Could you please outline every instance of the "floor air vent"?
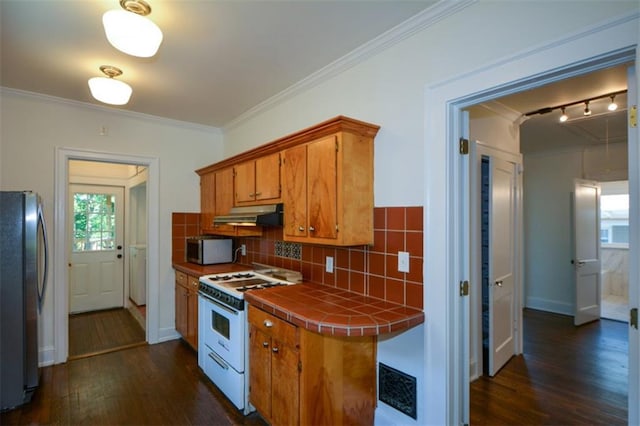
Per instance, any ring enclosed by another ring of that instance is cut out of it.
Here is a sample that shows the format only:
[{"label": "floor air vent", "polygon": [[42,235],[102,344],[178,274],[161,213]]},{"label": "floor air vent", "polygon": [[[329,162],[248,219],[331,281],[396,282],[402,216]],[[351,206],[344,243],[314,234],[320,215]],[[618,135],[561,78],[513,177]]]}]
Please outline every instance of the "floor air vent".
[{"label": "floor air vent", "polygon": [[387,404],[412,418],[417,419],[417,395],[416,378],[379,362],[379,400]]}]

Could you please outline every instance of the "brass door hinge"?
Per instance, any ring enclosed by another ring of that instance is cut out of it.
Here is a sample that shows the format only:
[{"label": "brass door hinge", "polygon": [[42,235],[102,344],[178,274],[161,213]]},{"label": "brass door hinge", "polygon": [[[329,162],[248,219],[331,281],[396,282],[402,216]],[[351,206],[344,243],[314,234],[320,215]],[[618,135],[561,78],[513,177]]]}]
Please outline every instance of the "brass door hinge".
[{"label": "brass door hinge", "polygon": [[469,294],[469,283],[466,279],[465,281],[460,281],[459,286],[460,296],[468,296]]},{"label": "brass door hinge", "polygon": [[630,320],[629,322],[630,326],[636,329],[638,329],[638,308],[632,308],[630,311]]},{"label": "brass door hinge", "polygon": [[638,122],[637,115],[637,105],[633,105],[629,110],[628,122],[630,127],[633,128],[637,127],[637,120]]},{"label": "brass door hinge", "polygon": [[469,140],[464,138],[460,138],[459,141],[459,150],[460,154],[465,155],[467,155],[469,152]]}]

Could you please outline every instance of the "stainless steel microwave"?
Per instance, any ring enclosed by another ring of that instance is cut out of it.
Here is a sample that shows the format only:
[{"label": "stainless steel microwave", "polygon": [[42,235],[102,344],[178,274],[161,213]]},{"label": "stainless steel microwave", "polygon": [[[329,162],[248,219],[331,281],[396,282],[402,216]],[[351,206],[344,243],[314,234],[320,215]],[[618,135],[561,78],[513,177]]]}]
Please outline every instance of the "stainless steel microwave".
[{"label": "stainless steel microwave", "polygon": [[224,263],[230,263],[232,260],[232,239],[207,236],[201,236],[197,237],[187,238],[186,243],[186,261],[202,265],[206,265]]}]

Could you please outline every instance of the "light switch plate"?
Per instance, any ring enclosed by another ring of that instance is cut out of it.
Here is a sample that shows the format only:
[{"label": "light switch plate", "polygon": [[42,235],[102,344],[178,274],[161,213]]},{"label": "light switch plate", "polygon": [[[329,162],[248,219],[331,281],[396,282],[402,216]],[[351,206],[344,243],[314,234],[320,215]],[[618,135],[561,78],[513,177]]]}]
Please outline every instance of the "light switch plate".
[{"label": "light switch plate", "polygon": [[408,273],[409,271],[409,253],[400,251],[399,253],[398,251],[398,271]]},{"label": "light switch plate", "polygon": [[333,257],[329,256],[326,256],[326,272],[331,273],[333,273],[334,265],[334,261]]}]

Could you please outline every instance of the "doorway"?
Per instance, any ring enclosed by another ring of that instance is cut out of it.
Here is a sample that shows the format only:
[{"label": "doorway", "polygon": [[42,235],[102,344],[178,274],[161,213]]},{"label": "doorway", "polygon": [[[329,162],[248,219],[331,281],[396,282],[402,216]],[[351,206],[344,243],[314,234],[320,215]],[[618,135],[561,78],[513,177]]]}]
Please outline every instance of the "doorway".
[{"label": "doorway", "polygon": [[[69,360],[115,351],[145,343],[145,305],[144,296],[146,288],[146,192],[140,188],[145,186],[147,177],[146,168],[135,165],[97,161],[68,160],[68,191],[69,269]],[[132,291],[134,283],[137,287],[135,296]]]},{"label": "doorway", "polygon": [[[55,183],[56,187],[56,226],[54,230],[55,240],[54,250],[62,255],[55,257],[54,272],[57,289],[54,293],[55,319],[56,363],[67,362],[69,355],[69,287],[70,277],[68,264],[70,263],[69,251],[71,230],[69,224],[67,208],[69,196],[69,183],[73,183],[71,165],[73,161],[89,162],[92,170],[98,167],[113,167],[118,165],[134,172],[127,172],[127,184],[116,183],[124,187],[139,186],[143,169],[145,174],[145,207],[134,213],[146,217],[146,223],[142,223],[134,236],[130,228],[132,220],[128,216],[125,221],[125,235],[136,238],[142,231],[146,236],[146,307],[144,320],[143,342],[157,343],[159,339],[158,297],[158,235],[147,231],[158,227],[159,216],[157,207],[159,203],[158,170],[158,159],[152,158],[57,148],[56,153]],[[129,264],[127,243],[139,243],[139,240],[128,239],[124,241],[123,248],[125,285],[122,305],[124,309],[129,308]],[[88,177],[85,171],[81,180],[94,185],[114,185],[113,177],[97,176]],[[125,191],[125,206],[132,206],[129,192]]]},{"label": "doorway", "polygon": [[[573,176],[570,161],[566,161],[572,157],[567,153],[570,148],[564,147],[565,152],[557,156],[557,158],[550,161],[546,161],[553,156],[555,152],[545,153],[535,152],[538,158],[538,162],[534,164],[527,164],[526,151],[525,156],[524,177],[527,178],[527,173],[539,173],[543,171],[552,177],[547,180],[536,193],[535,202],[539,204],[535,214],[545,219],[539,220],[536,226],[530,226],[529,233],[534,228],[537,237],[545,233],[562,235],[562,239],[566,240],[565,247],[561,250],[557,250],[562,256],[556,256],[558,265],[553,267],[564,269],[567,276],[571,274],[572,269],[568,263],[571,258],[569,226],[562,225],[558,230],[545,229],[545,225],[555,225],[551,222],[558,222],[555,212],[552,205],[562,205],[562,214],[563,218],[560,222],[566,221],[568,225],[570,221],[569,215],[570,199],[569,201],[570,186],[573,186],[573,178],[578,177],[583,177],[579,174]],[[531,302],[538,303],[537,308],[561,313],[567,315],[573,315],[571,301],[558,302],[553,305],[551,297],[546,299],[537,294],[533,293],[534,298],[525,289],[522,301],[523,306],[527,306]],[[566,183],[554,181],[553,173],[548,172],[554,168],[566,174]],[[556,192],[562,193],[559,198],[553,198],[553,195],[546,197],[546,203],[540,201],[545,201],[545,196],[554,191],[550,189],[553,185],[563,187]],[[529,261],[527,266],[531,270],[532,268],[545,269],[546,265],[544,264]],[[586,168],[583,164],[581,172],[592,173],[601,171],[592,165]],[[536,250],[532,250],[530,245],[528,245],[529,250],[525,250],[525,254],[534,258],[536,255]],[[527,203],[527,193],[525,187],[525,209],[532,211],[531,200]],[[571,283],[569,278],[565,284],[566,293],[571,297]],[[548,240],[544,244],[540,244],[540,249],[549,251],[549,242]],[[626,67],[624,64],[622,74],[626,77]],[[550,286],[553,290],[554,284],[557,288],[558,283],[552,282]],[[531,328],[531,324],[525,324],[525,330]],[[528,278],[530,282],[534,278],[529,274]],[[538,166],[539,163],[546,165],[544,168]],[[491,102],[501,102],[500,98]],[[623,128],[626,134],[626,122]],[[582,160],[583,162],[585,157],[581,152]],[[594,239],[597,235],[597,231],[594,231]],[[473,132],[469,135],[475,139]],[[537,254],[538,258],[544,258],[539,254]],[[554,277],[548,277],[550,282]],[[624,387],[626,393],[626,381]],[[553,163],[553,167],[548,165]],[[607,163],[607,168],[611,165]],[[526,335],[524,341],[527,342]],[[626,163],[626,155],[624,160]],[[597,272],[599,276],[599,268]],[[472,325],[474,320],[472,317]],[[599,343],[595,340],[595,344]],[[471,341],[474,341],[473,336]],[[626,173],[626,166],[624,169]]]}]

